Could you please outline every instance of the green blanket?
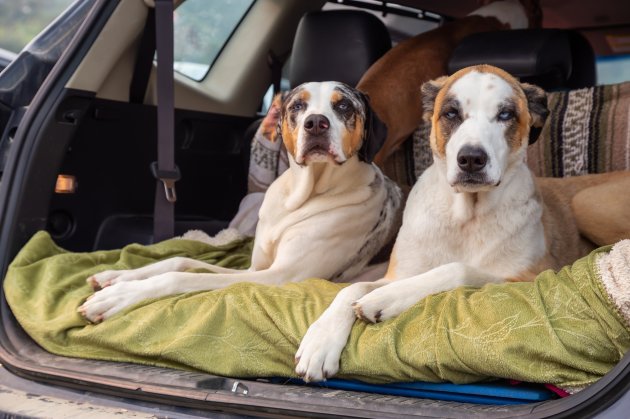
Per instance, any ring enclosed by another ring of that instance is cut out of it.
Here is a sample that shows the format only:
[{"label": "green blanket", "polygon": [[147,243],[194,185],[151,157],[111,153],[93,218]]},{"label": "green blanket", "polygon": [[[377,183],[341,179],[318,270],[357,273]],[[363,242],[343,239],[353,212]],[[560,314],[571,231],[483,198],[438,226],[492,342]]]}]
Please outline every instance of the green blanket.
[{"label": "green blanket", "polygon": [[[316,279],[276,287],[242,283],[223,290],[185,294],[142,303],[100,324],[90,324],[76,312],[77,308],[92,291],[84,280],[95,272],[107,269],[135,268],[170,256],[184,255],[232,267],[248,266],[251,241],[243,241],[220,247],[184,240],[171,240],[150,246],[130,245],[121,250],[86,253],[70,253],[56,246],[46,232],[34,236],[16,257],[9,269],[4,284],[6,298],[20,324],[35,341],[48,351],[65,356],[129,362],[199,371],[235,377],[294,376],[293,357],[307,328],[324,310],[343,286]],[[594,271],[594,259],[597,253],[610,250],[602,248],[558,273],[548,271],[541,274],[534,283],[487,285],[480,289],[466,287],[428,297],[394,320],[374,325],[357,322],[341,359],[340,377],[376,382],[421,380],[466,383],[497,377],[554,384],[564,388],[579,387],[593,383],[613,367],[630,346],[629,329],[613,306]]]}]

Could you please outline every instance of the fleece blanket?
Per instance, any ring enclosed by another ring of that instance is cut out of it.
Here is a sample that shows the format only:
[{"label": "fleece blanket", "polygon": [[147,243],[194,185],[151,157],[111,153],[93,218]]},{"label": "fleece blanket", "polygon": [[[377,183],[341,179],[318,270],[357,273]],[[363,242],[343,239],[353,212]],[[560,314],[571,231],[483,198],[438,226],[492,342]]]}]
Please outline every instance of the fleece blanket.
[{"label": "fleece blanket", "polygon": [[[128,362],[206,372],[219,375],[237,377],[294,376],[293,356],[308,327],[324,310],[344,285],[313,279],[278,287],[241,283],[222,290],[185,294],[141,303],[100,324],[90,324],[76,312],[77,307],[93,292],[84,280],[98,270],[134,268],[175,255],[183,255],[232,267],[247,267],[252,240],[238,240],[224,246],[214,246],[190,240],[174,239],[150,246],[130,245],[121,250],[71,253],[56,246],[47,233],[40,232],[31,239],[11,264],[4,282],[5,296],[17,319],[27,333],[46,350],[64,356]],[[357,321],[342,356],[339,376],[371,382],[418,381],[468,383],[496,377],[551,384],[571,390],[593,383],[605,374],[619,361],[630,345],[628,314],[630,310],[630,241],[624,241],[613,248],[602,248],[556,273],[549,271],[540,274],[534,283],[488,284],[482,288],[465,287],[428,297],[395,319],[374,325]]]}]

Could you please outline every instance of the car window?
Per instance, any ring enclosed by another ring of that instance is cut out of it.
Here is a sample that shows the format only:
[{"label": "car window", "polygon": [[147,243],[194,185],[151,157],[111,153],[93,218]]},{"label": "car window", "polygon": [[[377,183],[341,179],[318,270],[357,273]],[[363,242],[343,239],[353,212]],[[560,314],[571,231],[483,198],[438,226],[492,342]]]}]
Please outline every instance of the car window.
[{"label": "car window", "polygon": [[12,52],[16,53],[22,50],[31,39],[40,32],[62,12],[65,8],[71,4],[74,0],[0,0],[0,48]]},{"label": "car window", "polygon": [[601,56],[597,57],[596,65],[597,67],[597,85],[615,84],[630,81],[630,54],[625,54],[623,55]]},{"label": "car window", "polygon": [[220,53],[223,47],[255,0],[188,0],[176,9],[174,19],[174,70],[194,80],[198,81],[203,79]]}]

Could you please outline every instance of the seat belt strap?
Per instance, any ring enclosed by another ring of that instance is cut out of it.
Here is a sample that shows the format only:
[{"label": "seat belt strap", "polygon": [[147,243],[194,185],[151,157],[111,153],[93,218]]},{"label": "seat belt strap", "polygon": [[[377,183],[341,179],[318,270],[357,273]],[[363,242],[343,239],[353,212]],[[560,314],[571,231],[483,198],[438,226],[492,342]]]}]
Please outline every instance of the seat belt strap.
[{"label": "seat belt strap", "polygon": [[154,243],[174,237],[174,205],[177,198],[175,187],[175,182],[181,178],[178,168],[175,164],[174,97],[173,62],[174,49],[173,38],[173,0],[155,0],[155,16],[157,60],[157,131],[158,143],[157,162],[153,162],[151,166],[152,173],[157,180],[154,213]]}]

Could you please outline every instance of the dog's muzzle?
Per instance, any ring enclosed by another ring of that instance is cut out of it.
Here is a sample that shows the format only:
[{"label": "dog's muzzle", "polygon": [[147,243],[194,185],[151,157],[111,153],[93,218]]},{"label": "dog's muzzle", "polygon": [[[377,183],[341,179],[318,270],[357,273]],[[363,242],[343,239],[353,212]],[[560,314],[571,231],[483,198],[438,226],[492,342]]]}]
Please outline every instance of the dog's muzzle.
[{"label": "dog's muzzle", "polygon": [[303,159],[310,157],[319,157],[324,158],[329,156],[336,160],[336,155],[331,151],[330,132],[330,121],[326,116],[319,114],[311,114],[304,120],[303,125],[305,136],[304,146],[301,154]]},{"label": "dog's muzzle", "polygon": [[488,155],[482,148],[466,145],[459,150],[457,157],[458,166],[462,172],[470,174],[477,173],[484,169],[488,161]]},{"label": "dog's muzzle", "polygon": [[310,114],[304,121],[304,129],[309,135],[318,136],[323,135],[327,133],[330,127],[330,123],[329,119],[325,116],[320,114]]},{"label": "dog's muzzle", "polygon": [[330,143],[328,138],[320,136],[314,137],[307,137],[303,152],[303,156],[306,157],[312,155],[318,154],[322,155],[326,155],[330,154]]},{"label": "dog's muzzle", "polygon": [[467,145],[460,149],[457,155],[457,164],[460,171],[454,184],[463,187],[489,186],[491,183],[484,170],[488,163],[489,157],[484,148]]}]

